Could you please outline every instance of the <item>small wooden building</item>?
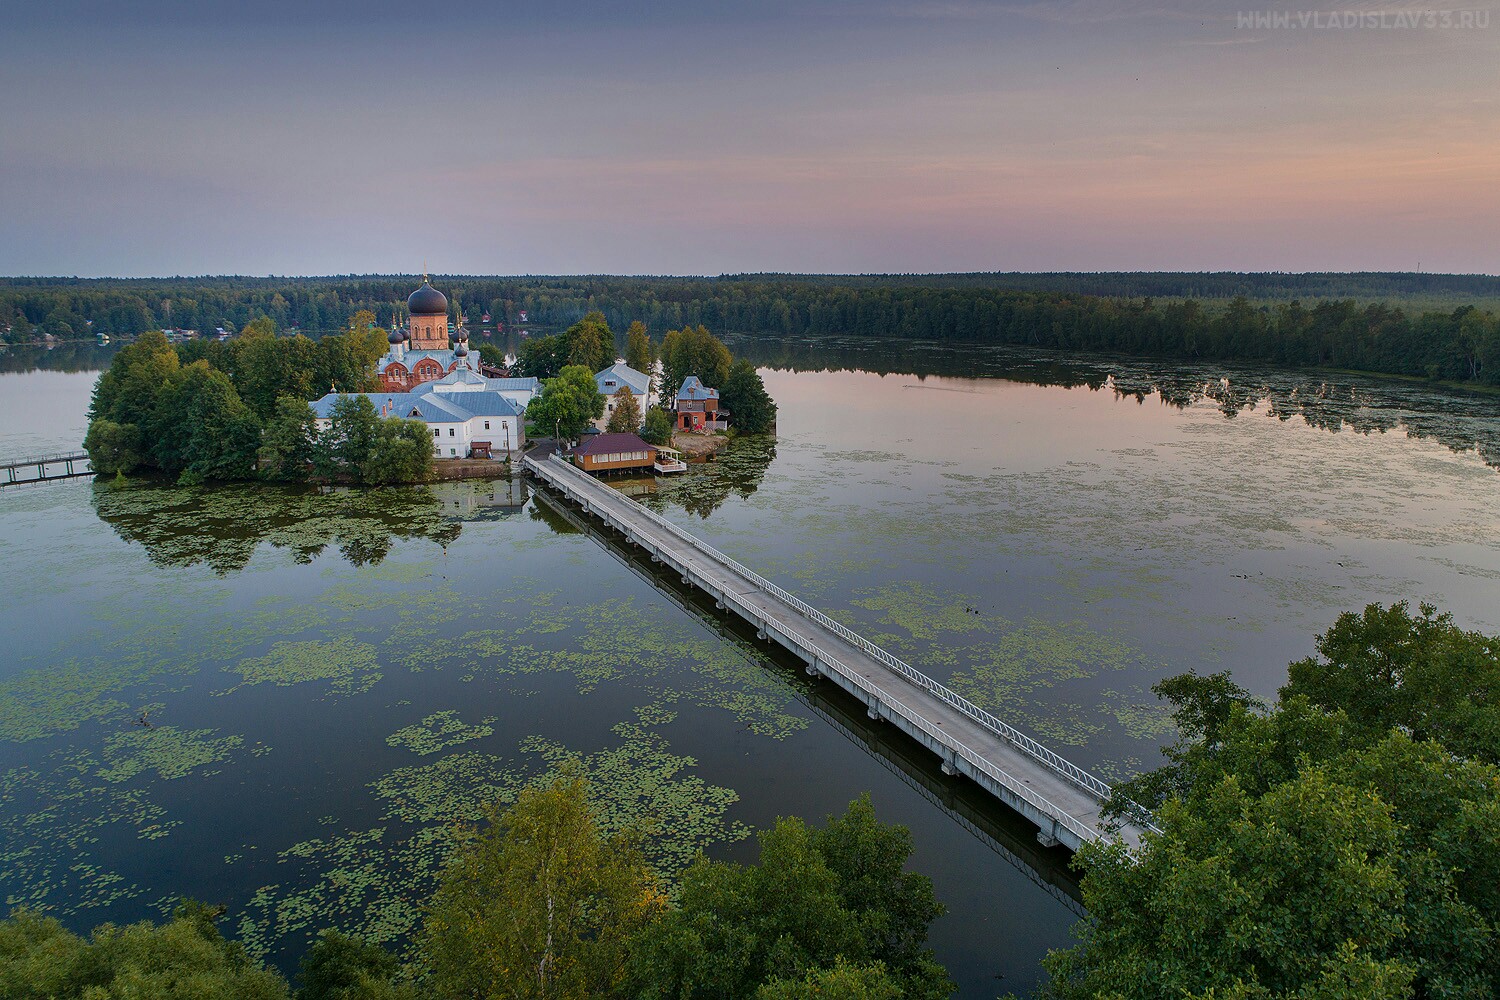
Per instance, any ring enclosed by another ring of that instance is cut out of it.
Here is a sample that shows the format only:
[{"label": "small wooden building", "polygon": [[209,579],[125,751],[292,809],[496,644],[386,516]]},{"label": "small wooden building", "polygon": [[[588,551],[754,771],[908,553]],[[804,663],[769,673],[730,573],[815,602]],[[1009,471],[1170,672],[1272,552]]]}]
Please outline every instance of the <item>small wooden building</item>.
[{"label": "small wooden building", "polygon": [[657,448],[632,433],[603,433],[586,438],[573,452],[574,461],[583,469],[591,473],[622,470],[651,469],[656,460]]}]

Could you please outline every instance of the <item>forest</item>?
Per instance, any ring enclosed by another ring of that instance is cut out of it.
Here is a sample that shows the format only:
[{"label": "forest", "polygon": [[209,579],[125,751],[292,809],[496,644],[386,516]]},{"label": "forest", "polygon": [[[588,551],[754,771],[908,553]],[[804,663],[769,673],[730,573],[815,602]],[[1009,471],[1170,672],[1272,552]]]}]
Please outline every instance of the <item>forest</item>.
[{"label": "forest", "polygon": [[[700,325],[728,334],[774,337],[829,335],[1031,346],[1200,360],[1265,362],[1287,366],[1354,370],[1500,386],[1500,277],[1393,273],[1342,275],[1224,274],[993,274],[845,276],[743,275],[712,277],[437,277],[455,311],[474,325],[487,315],[500,322],[563,329],[597,310],[618,331],[637,319],[653,332]],[[316,334],[342,330],[349,315],[367,309],[387,327],[416,282],[411,276],[340,276],[315,278],[241,277],[130,279],[15,278],[0,280],[0,335],[15,344],[42,337],[129,336],[153,329],[235,330],[265,315],[280,329]]]}]

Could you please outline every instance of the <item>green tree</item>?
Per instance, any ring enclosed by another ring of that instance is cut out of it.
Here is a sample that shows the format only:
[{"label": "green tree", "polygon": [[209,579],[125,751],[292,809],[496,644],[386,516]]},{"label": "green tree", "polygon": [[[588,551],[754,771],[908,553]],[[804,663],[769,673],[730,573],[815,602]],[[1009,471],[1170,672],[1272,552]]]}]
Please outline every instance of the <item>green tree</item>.
[{"label": "green tree", "polygon": [[880,962],[903,996],[939,998],[949,995],[953,985],[923,946],[930,921],[941,913],[927,878],[902,871],[911,849],[910,833],[903,828],[877,824],[867,796],[819,832],[797,819],[782,819],[760,835],[760,864],[748,866],[698,860],[683,874],[680,906],[645,928],[632,946],[627,992],[639,998],[751,998],[762,985],[780,981],[802,982],[844,962],[863,967]]},{"label": "green tree", "polygon": [[1405,601],[1386,608],[1372,603],[1361,614],[1345,613],[1316,641],[1319,656],[1292,663],[1284,695],[1302,695],[1327,710],[1343,709],[1354,722],[1379,734],[1396,725],[1419,739],[1433,738],[1458,754],[1500,764],[1500,640],[1457,628],[1449,614],[1438,615],[1434,606],[1423,603],[1414,617]]},{"label": "green tree", "polygon": [[673,399],[688,375],[696,375],[708,387],[721,388],[729,374],[731,355],[727,347],[700,324],[699,326],[668,331],[664,337],[659,354],[663,366],[662,381],[662,398]]},{"label": "green tree", "polygon": [[353,477],[358,478],[373,450],[381,419],[369,397],[362,395],[346,395],[336,399],[329,413],[329,424],[318,436],[315,451],[315,464],[318,475],[325,478]]},{"label": "green tree", "polygon": [[523,377],[534,377],[545,380],[556,377],[568,363],[569,351],[567,339],[563,334],[527,339],[518,348],[516,370]]},{"label": "green tree", "polygon": [[733,427],[742,433],[751,434],[767,433],[774,429],[777,411],[776,405],[765,389],[762,379],[752,364],[744,360],[734,362],[720,392],[720,402],[723,408],[728,410]]},{"label": "green tree", "polygon": [[588,313],[581,321],[568,328],[564,335],[567,343],[567,364],[586,367],[592,374],[609,367],[616,361],[614,335],[610,330],[602,312],[595,310]]},{"label": "green tree", "polygon": [[252,474],[261,436],[260,422],[240,399],[228,375],[199,360],[181,370],[161,388],[149,429],[156,466],[167,473],[179,474],[189,481],[246,479]]},{"label": "green tree", "polygon": [[606,431],[635,433],[641,428],[642,419],[639,404],[630,388],[622,385],[616,396],[615,408],[611,414],[606,426]]},{"label": "green tree", "polygon": [[646,412],[640,436],[649,443],[660,446],[669,444],[671,440],[673,431],[673,424],[671,415],[660,406],[653,406]]},{"label": "green tree", "polygon": [[0,995],[11,1000],[132,1000],[149,997],[164,1000],[196,1000],[210,996],[227,1000],[285,1000],[289,995],[284,979],[249,960],[241,946],[222,937],[215,926],[218,913],[198,904],[179,904],[170,921],[161,925],[144,922],[123,926],[101,924],[85,939],[69,932],[56,920],[22,910],[0,922]]},{"label": "green tree", "polygon": [[324,929],[300,962],[297,1000],[373,1000],[377,997],[395,994],[394,982],[402,971],[401,963],[395,955],[381,947],[335,931]]},{"label": "green tree", "polygon": [[277,398],[275,415],[265,426],[258,455],[258,466],[262,475],[272,480],[293,481],[305,480],[316,455],[317,419],[310,405],[302,399],[290,396]]},{"label": "green tree", "polygon": [[879,963],[869,966],[853,966],[840,958],[832,968],[812,970],[802,979],[775,979],[759,987],[754,1000],[901,1000],[905,995],[899,981],[893,979]]},{"label": "green tree", "polygon": [[627,941],[663,904],[636,843],[628,837],[604,837],[588,805],[585,781],[577,771],[564,771],[547,786],[525,789],[511,808],[493,817],[489,830],[462,848],[442,873],[437,891],[428,909],[419,945],[432,995],[479,998],[589,998],[613,994],[625,961]]},{"label": "green tree", "polygon": [[565,439],[576,439],[596,420],[602,416],[606,405],[605,397],[599,391],[592,372],[587,367],[570,365],[563,368],[558,377],[544,381],[540,394],[528,405],[526,416],[542,434],[559,433]]},{"label": "green tree", "polygon": [[276,322],[264,313],[242,326],[237,336],[243,340],[274,338],[276,334]]},{"label": "green tree", "polygon": [[364,483],[378,484],[427,482],[435,474],[432,432],[423,421],[399,418],[378,419],[368,456],[360,467],[360,478]]},{"label": "green tree", "polygon": [[94,471],[103,474],[129,474],[141,466],[146,459],[142,451],[140,428],[134,424],[120,424],[107,419],[99,418],[90,422],[83,445],[89,455]]},{"label": "green tree", "polygon": [[627,331],[626,338],[625,361],[628,366],[647,375],[651,375],[654,367],[654,357],[652,345],[643,322],[636,320],[631,323]]}]

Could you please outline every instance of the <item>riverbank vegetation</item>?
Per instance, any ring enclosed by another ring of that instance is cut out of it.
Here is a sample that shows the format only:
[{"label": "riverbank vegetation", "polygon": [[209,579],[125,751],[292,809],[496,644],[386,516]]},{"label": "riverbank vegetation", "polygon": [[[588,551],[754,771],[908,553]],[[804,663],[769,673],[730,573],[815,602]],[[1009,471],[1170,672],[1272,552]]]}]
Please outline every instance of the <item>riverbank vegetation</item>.
[{"label": "riverbank vegetation", "polygon": [[927,927],[942,911],[927,877],[904,870],[913,846],[906,828],[879,823],[866,796],[820,828],[785,818],[761,834],[758,865],[712,862],[701,857],[686,870],[675,902],[641,852],[639,834],[604,835],[588,803],[585,776],[569,766],[519,795],[510,809],[493,813],[487,828],[469,830],[425,909],[422,929],[402,956],[330,930],[322,931],[301,964],[296,993],[280,976],[259,966],[216,929],[221,911],[186,903],[163,925],[99,926],[85,939],[42,916],[21,910],[0,923],[0,995],[25,1000],[151,996],[212,996],[243,1000],[374,1000],[431,996],[554,998],[725,998],[729,1000],[792,1000],[796,998],[940,998],[953,986],[926,946]]},{"label": "riverbank vegetation", "polygon": [[1500,995],[1500,650],[1500,639],[1462,630],[1430,605],[1411,612],[1405,603],[1342,615],[1318,641],[1318,656],[1291,664],[1289,680],[1272,706],[1259,703],[1225,674],[1177,676],[1156,688],[1174,706],[1181,739],[1166,751],[1168,763],[1125,784],[1116,793],[1154,808],[1160,829],[1135,856],[1118,845],[1088,844],[1077,856],[1089,918],[1081,925],[1081,944],[1046,960],[1053,978],[1043,996],[1057,1000],[1103,997],[1166,998],[1486,998]]},{"label": "riverbank vegetation", "polygon": [[268,320],[258,321],[238,337],[226,343],[199,341],[173,347],[160,332],[148,332],[118,352],[94,389],[86,442],[95,470],[103,474],[160,473],[189,482],[242,480],[259,477],[282,481],[325,480],[371,483],[418,482],[432,478],[431,432],[419,421],[380,418],[367,398],[359,395],[338,401],[328,426],[320,430],[308,401],[325,395],[328,386],[354,392],[374,389],[374,362],[384,350],[385,339],[364,314],[350,332],[313,341],[303,337],[277,338]]},{"label": "riverbank vegetation", "polygon": [[[1500,386],[1500,278],[1480,275],[1373,274],[1107,274],[743,275],[703,278],[560,277],[442,277],[454,310],[515,324],[524,310],[530,322],[555,328],[574,325],[623,327],[634,320],[658,331],[703,326],[726,333],[782,337],[830,334],[1119,352],[1191,360],[1245,361],[1357,370]],[[14,343],[51,336],[132,335],[160,327],[239,329],[263,314],[285,330],[340,331],[352,309],[366,309],[387,326],[415,280],[401,275],[333,278],[7,279],[0,283],[0,327]],[[553,357],[549,378],[566,363],[590,364],[580,355]],[[617,342],[591,360],[629,346]]]}]

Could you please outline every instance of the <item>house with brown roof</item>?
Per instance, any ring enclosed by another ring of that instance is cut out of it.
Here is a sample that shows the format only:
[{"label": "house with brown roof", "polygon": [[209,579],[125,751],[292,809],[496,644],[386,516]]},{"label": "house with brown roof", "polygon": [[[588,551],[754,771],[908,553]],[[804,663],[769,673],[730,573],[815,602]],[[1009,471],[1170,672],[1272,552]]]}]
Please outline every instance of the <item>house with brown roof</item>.
[{"label": "house with brown roof", "polygon": [[630,470],[650,470],[655,464],[657,449],[634,433],[605,433],[590,436],[571,452],[576,463],[587,472],[593,473]]}]

